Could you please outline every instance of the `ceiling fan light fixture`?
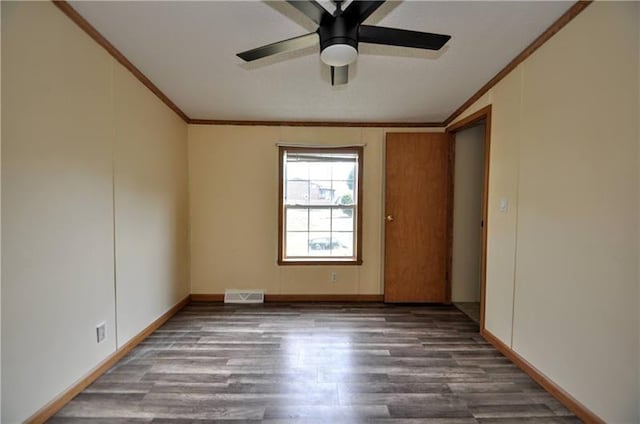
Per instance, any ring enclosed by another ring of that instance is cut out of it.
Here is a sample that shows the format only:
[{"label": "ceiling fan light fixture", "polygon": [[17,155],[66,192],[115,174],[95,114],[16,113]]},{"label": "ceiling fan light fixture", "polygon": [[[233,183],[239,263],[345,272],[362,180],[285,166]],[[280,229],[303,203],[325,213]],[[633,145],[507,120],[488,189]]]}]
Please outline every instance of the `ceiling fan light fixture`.
[{"label": "ceiling fan light fixture", "polygon": [[323,49],[320,56],[322,61],[329,66],[340,67],[348,65],[352,63],[356,60],[358,53],[357,49],[348,44],[333,44]]}]

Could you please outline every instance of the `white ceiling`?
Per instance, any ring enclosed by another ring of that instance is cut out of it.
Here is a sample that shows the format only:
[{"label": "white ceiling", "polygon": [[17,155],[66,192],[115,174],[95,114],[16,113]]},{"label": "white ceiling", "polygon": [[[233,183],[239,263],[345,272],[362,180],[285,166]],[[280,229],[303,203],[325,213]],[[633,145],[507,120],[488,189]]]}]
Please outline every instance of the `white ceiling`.
[{"label": "white ceiling", "polygon": [[[395,47],[361,44],[359,58],[350,70],[349,83],[345,86],[331,87],[329,68],[320,61],[318,47],[281,55],[246,64],[234,54],[252,48],[315,31],[315,24],[286,2],[231,1],[221,2],[92,2],[72,2],[72,6],[118,49],[192,119],[241,120],[393,122],[441,122],[472,95],[568,9],[574,2],[549,2],[451,1],[433,2],[411,1],[386,3],[367,20],[368,24],[453,35],[451,39],[440,52]],[[324,7],[331,8],[331,2],[322,2]]]}]

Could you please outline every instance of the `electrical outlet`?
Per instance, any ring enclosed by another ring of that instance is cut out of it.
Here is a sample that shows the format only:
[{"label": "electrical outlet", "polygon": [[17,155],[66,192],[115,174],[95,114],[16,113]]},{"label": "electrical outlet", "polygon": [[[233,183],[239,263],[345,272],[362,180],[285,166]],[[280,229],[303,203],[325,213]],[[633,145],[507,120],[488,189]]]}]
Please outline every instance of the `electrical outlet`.
[{"label": "electrical outlet", "polygon": [[105,340],[106,336],[106,324],[107,323],[103,322],[99,324],[98,324],[96,328],[97,343],[100,343]]},{"label": "electrical outlet", "polygon": [[337,272],[331,272],[331,282],[335,283],[336,281],[337,283]]}]

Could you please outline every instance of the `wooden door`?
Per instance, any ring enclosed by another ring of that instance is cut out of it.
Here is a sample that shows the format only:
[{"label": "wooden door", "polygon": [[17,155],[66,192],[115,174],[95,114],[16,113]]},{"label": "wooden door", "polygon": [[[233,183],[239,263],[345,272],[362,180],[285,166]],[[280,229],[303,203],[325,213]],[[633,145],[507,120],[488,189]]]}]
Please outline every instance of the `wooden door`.
[{"label": "wooden door", "polygon": [[384,297],[386,302],[448,302],[449,227],[450,183],[449,136],[444,133],[389,133],[386,138],[385,239]]}]

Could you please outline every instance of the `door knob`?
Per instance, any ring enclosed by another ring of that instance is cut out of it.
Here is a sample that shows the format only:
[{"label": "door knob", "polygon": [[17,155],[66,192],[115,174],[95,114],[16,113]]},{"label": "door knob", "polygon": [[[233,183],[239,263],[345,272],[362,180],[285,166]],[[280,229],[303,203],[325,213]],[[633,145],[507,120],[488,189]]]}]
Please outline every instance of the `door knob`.
[{"label": "door knob", "polygon": [[388,222],[392,222],[394,219],[395,218],[391,215],[387,215],[386,217],[386,221]]}]

